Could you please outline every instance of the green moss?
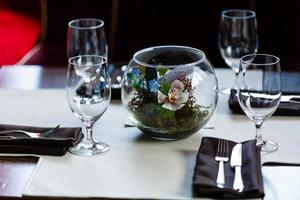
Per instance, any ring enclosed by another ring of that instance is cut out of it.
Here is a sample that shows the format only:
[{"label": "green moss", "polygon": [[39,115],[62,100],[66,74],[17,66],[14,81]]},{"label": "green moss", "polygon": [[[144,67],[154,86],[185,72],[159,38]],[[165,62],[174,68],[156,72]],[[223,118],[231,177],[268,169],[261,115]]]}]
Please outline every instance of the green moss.
[{"label": "green moss", "polygon": [[158,72],[160,77],[165,75],[166,73],[169,69],[167,68],[158,68],[157,70]]},{"label": "green moss", "polygon": [[143,104],[133,111],[132,112],[134,116],[140,123],[141,128],[146,127],[151,129],[151,127],[155,128],[155,129],[160,131],[165,134],[177,134],[181,132],[186,134],[196,130],[205,122],[207,117],[209,113],[208,110],[198,105],[192,108],[187,105],[181,109],[174,112],[170,110],[163,108],[161,104],[151,103]]},{"label": "green moss", "polygon": [[168,95],[168,91],[170,90],[171,86],[171,84],[167,82],[165,82],[161,84],[160,88],[160,92],[166,95]]}]

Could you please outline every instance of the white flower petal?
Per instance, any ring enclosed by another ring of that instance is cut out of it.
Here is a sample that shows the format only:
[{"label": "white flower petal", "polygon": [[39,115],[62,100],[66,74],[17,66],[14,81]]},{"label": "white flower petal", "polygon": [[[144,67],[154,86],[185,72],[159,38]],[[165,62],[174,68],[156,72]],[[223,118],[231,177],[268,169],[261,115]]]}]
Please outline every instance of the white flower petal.
[{"label": "white flower petal", "polygon": [[183,108],[185,104],[175,103],[171,103],[167,101],[163,104],[163,106],[161,107],[168,109],[169,110],[176,111],[182,108],[182,106]]},{"label": "white flower petal", "polygon": [[181,104],[179,104],[176,108],[176,110],[178,110],[184,107],[185,105],[185,103]]},{"label": "white flower petal", "polygon": [[158,103],[164,103],[166,100],[167,98],[168,97],[159,91],[158,92],[158,97],[157,95],[158,101]]},{"label": "white flower petal", "polygon": [[180,102],[182,103],[186,103],[188,101],[189,93],[187,92],[182,92],[180,96]]},{"label": "white flower petal", "polygon": [[175,88],[179,90],[179,91],[183,91],[184,89],[184,84],[180,81],[178,80],[174,80],[171,85],[171,88]]},{"label": "white flower petal", "polygon": [[174,110],[173,106],[170,102],[166,101],[162,106],[164,108],[169,110],[176,111],[176,109]]}]

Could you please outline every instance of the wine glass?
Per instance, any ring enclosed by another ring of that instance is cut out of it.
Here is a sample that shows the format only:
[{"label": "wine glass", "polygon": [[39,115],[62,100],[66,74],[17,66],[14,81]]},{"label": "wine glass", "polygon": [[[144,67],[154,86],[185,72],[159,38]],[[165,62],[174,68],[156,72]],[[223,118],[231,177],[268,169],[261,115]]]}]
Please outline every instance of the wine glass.
[{"label": "wine glass", "polygon": [[[224,60],[229,67],[235,72],[235,76],[234,89],[236,89],[237,75],[239,70],[239,66],[240,58],[244,55],[249,54],[256,53],[258,48],[258,37],[257,28],[256,15],[254,11],[249,10],[235,9],[226,10],[221,13],[221,17],[219,29],[218,40],[218,44],[221,55]],[[222,88],[221,91],[224,94],[230,94],[231,88]]]},{"label": "wine glass", "polygon": [[107,60],[108,54],[108,49],[107,44],[104,27],[104,21],[99,19],[91,18],[82,18],[73,20],[68,23],[67,42],[67,54],[68,58],[80,55],[98,55],[106,58]]},{"label": "wine glass", "polygon": [[88,156],[109,151],[109,145],[102,142],[95,142],[93,138],[93,125],[103,114],[109,106],[111,95],[111,85],[109,76],[106,69],[107,62],[106,58],[94,55],[81,55],[69,59],[69,62],[67,78],[67,98],[69,106],[74,115],[85,125],[86,129],[83,140],[77,146],[70,148],[70,152],[77,155]]},{"label": "wine glass", "polygon": [[265,54],[249,54],[251,55],[246,55],[241,58],[241,63],[239,68],[238,77],[238,88],[237,95],[239,103],[242,109],[245,113],[255,124],[256,130],[256,134],[255,138],[257,141],[257,146],[261,147],[261,151],[267,153],[275,151],[278,149],[278,145],[275,141],[269,140],[263,140],[261,132],[261,127],[264,121],[272,115],[276,110],[280,102],[281,96],[281,78],[280,59],[276,56]]}]

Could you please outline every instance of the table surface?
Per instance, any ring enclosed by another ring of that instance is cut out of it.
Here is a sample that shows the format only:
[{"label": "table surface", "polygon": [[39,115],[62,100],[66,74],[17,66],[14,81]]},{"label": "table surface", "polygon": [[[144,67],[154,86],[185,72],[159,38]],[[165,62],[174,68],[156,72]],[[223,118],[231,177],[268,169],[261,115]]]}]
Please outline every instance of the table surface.
[{"label": "table surface", "polygon": [[[67,68],[56,68],[37,66],[27,66],[19,65],[17,66],[5,66],[0,69],[0,89],[5,89],[35,90],[45,88],[64,88],[66,83]],[[33,172],[36,166],[38,159],[37,157],[0,157],[0,199],[7,199],[8,197],[12,199],[22,199],[22,192],[29,178]]]},{"label": "table surface", "polygon": [[[35,90],[46,88],[64,88],[66,81],[66,76],[67,68],[50,68],[38,66],[16,66],[14,67],[5,67],[0,70],[0,88],[10,89]],[[38,158],[34,157],[0,157],[0,199],[7,199],[8,197],[12,199],[30,199],[30,197],[21,197],[24,187],[35,168]],[[218,78],[222,79],[222,75],[225,70],[216,70]],[[59,198],[62,199],[68,199],[66,198]],[[33,199],[37,199],[36,197]]]}]

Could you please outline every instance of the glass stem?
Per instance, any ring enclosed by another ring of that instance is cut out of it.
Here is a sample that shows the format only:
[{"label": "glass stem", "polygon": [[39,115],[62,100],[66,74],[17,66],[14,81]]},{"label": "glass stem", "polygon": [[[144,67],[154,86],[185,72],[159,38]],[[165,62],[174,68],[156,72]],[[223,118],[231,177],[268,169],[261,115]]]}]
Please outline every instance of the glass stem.
[{"label": "glass stem", "polygon": [[93,124],[86,124],[86,130],[84,138],[84,143],[87,144],[91,144],[91,146],[94,142],[93,137]]},{"label": "glass stem", "polygon": [[238,86],[238,72],[235,72],[235,79],[233,89],[237,90]]},{"label": "glass stem", "polygon": [[261,129],[262,123],[255,123],[256,130],[256,134],[255,138],[257,141],[257,146],[262,146],[264,144],[264,140],[262,138]]}]

